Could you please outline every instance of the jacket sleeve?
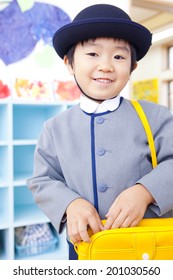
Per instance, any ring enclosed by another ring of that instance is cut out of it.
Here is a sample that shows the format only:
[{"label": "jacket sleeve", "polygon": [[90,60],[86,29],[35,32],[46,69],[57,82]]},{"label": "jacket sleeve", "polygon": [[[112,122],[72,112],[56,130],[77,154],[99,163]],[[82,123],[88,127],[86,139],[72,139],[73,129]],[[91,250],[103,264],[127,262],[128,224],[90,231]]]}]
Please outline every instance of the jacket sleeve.
[{"label": "jacket sleeve", "polygon": [[173,117],[167,108],[159,105],[157,109],[153,107],[152,113],[152,117],[150,116],[149,120],[153,133],[156,149],[158,164],[156,168],[155,168],[149,173],[139,180],[139,183],[143,184],[149,191],[155,199],[156,203],[150,206],[155,213],[160,216],[164,215],[173,209]]},{"label": "jacket sleeve", "polygon": [[51,134],[48,128],[47,123],[45,123],[42,131],[37,143],[34,155],[34,166],[33,177],[27,180],[27,184],[32,193],[34,199],[36,203],[49,219],[57,231],[57,232],[61,233],[66,220],[65,218],[65,214],[67,206],[74,200],[80,197],[80,195],[71,190],[66,184],[57,155],[55,151],[54,142]]}]

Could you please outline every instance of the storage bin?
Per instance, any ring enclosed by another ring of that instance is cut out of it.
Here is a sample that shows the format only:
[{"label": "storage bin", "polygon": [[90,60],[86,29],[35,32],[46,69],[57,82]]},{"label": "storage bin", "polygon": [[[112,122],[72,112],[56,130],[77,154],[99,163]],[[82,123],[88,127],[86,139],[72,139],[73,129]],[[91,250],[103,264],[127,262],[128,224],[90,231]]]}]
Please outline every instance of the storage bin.
[{"label": "storage bin", "polygon": [[22,227],[16,228],[15,233],[15,247],[16,255],[19,257],[24,257],[42,254],[43,253],[51,252],[51,251],[55,250],[58,244],[58,238],[55,234],[55,233],[52,229],[49,224],[45,223],[46,224],[41,224],[29,225],[25,227]]},{"label": "storage bin", "polygon": [[56,249],[58,244],[58,240],[55,236],[53,239],[47,242],[43,242],[39,244],[28,245],[24,246],[15,244],[16,255],[19,257],[26,257],[30,256],[37,255],[44,253],[47,253],[52,251]]}]

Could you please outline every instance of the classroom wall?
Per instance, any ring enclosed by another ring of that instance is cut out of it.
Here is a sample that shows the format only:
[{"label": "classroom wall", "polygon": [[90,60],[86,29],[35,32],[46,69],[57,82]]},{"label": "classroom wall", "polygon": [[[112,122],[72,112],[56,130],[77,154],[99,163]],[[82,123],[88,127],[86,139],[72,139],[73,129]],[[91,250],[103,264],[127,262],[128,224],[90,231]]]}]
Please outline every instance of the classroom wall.
[{"label": "classroom wall", "polygon": [[[41,67],[37,62],[39,56],[43,58],[39,58],[40,61],[42,59],[43,63],[41,64],[46,64],[44,63],[45,55],[44,57],[45,49],[45,45],[43,41],[39,41],[36,46],[32,53],[25,58],[9,65],[5,65],[0,59],[0,70],[2,78],[9,80],[14,80],[16,77],[25,78],[48,80],[52,80],[53,78],[57,78],[60,80],[73,80],[73,77],[69,73],[64,65],[63,61],[58,57],[53,48],[52,49],[49,54],[46,53],[47,56],[50,55],[50,60],[54,60],[53,64],[45,67]],[[114,4],[125,10],[127,14],[130,9],[130,4],[131,0],[100,0],[76,0],[69,4],[69,0],[43,0],[34,2],[38,2],[55,5],[62,9],[68,14],[71,19],[73,19],[79,11],[87,6],[100,3]],[[124,95],[129,96],[129,83],[124,90]]]},{"label": "classroom wall", "polygon": [[165,42],[161,42],[158,44],[154,44],[150,49],[146,56],[140,61],[138,62],[138,66],[136,70],[132,73],[131,77],[130,90],[130,96],[132,93],[132,86],[133,82],[147,80],[154,79],[158,79],[159,89],[159,103],[167,106],[168,104],[168,89],[167,85],[168,81],[173,80],[173,70],[167,68],[167,47],[172,42],[168,40],[165,44]]}]

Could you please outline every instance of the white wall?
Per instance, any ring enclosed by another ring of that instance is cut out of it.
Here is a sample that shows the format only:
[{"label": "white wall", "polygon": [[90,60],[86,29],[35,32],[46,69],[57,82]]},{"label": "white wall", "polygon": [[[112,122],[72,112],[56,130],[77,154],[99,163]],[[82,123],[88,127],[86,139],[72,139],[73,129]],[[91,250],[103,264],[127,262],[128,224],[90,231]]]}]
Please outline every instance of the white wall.
[{"label": "white wall", "polygon": [[127,12],[127,14],[130,9],[130,6],[131,0],[73,0],[71,4],[70,2],[71,0],[39,0],[36,2],[41,2],[50,4],[58,6],[60,8],[64,9],[70,16],[73,19],[79,11],[88,6],[96,4],[102,4],[100,3],[106,4],[110,4],[115,5],[121,8]]},{"label": "white wall", "polygon": [[159,77],[161,73],[162,64],[161,47],[159,46],[155,46],[157,47],[151,47],[150,49],[144,58],[138,62],[138,65],[136,69],[132,74],[131,79],[132,81],[150,79]]}]

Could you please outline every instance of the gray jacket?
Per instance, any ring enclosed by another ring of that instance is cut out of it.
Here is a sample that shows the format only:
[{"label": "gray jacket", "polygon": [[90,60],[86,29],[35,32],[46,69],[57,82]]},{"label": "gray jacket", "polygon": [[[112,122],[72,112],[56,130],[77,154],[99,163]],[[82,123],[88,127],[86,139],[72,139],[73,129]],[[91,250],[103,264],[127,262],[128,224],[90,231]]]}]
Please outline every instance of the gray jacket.
[{"label": "gray jacket", "polygon": [[137,114],[129,100],[123,99],[118,109],[113,112],[109,112],[98,114],[88,114],[82,111],[79,105],[73,107],[48,120],[44,125],[35,150],[34,169],[33,177],[27,180],[28,186],[32,192],[35,201],[50,220],[58,232],[61,232],[63,225],[63,219],[66,209],[70,202],[79,197],[83,197],[94,204],[94,195],[98,200],[98,209],[101,219],[105,219],[105,215],[115,199],[122,191],[138,182],[142,184],[147,188],[154,198],[156,203],[149,206],[144,217],[168,217],[173,216],[172,207],[173,209],[173,117],[166,107],[143,101],[140,101],[150,123],[154,138],[157,152],[158,165],[154,170],[152,168],[149,148],[145,132]]}]

